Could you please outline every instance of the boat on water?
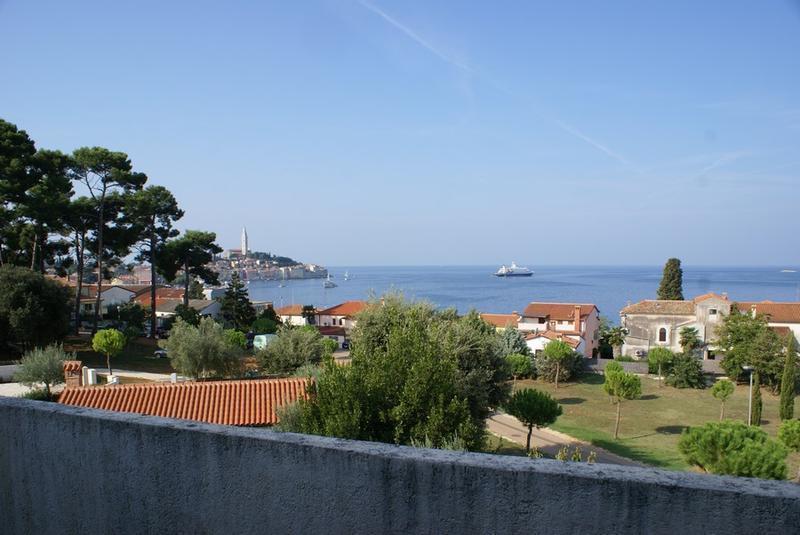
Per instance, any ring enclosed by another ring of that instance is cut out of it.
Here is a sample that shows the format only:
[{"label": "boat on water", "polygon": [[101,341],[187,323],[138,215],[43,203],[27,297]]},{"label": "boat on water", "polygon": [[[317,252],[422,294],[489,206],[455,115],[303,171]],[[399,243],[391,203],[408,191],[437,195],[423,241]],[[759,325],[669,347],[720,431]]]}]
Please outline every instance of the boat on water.
[{"label": "boat on water", "polygon": [[782,272],[780,273],[796,273],[797,271],[798,270],[790,269],[784,269],[780,271]]},{"label": "boat on water", "polygon": [[326,279],[323,283],[323,287],[327,289],[328,288],[334,288],[338,286],[331,280],[331,277],[329,273]]},{"label": "boat on water", "polygon": [[516,263],[512,261],[511,266],[502,265],[494,275],[498,277],[529,277],[533,275],[533,271],[532,271],[526,267],[521,267],[516,265]]},{"label": "boat on water", "polygon": [[350,276],[348,271],[345,271],[344,275],[343,277],[345,281],[349,280]]}]

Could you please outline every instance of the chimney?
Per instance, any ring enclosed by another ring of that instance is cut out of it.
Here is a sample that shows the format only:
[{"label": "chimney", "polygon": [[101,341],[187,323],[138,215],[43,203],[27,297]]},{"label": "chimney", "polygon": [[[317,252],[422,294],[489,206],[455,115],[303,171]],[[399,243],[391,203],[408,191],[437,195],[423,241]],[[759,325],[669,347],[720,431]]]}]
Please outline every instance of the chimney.
[{"label": "chimney", "polygon": [[752,304],[751,307],[751,315],[754,319],[756,317],[757,313],[757,308],[756,304]]},{"label": "chimney", "polygon": [[574,331],[581,333],[581,305],[575,305],[574,310]]},{"label": "chimney", "polygon": [[63,369],[66,387],[77,387],[82,386],[83,382],[82,377],[82,362],[75,360],[63,361]]}]

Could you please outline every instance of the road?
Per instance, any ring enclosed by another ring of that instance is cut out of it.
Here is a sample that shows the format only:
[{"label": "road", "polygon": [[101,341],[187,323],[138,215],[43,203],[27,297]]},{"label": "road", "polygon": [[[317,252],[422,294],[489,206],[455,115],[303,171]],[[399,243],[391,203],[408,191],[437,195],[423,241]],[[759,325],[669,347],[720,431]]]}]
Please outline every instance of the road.
[{"label": "road", "polygon": [[[537,448],[546,454],[554,457],[561,448],[566,445],[572,449],[576,446],[580,446],[585,457],[591,450],[596,453],[598,463],[614,464],[628,466],[644,467],[644,464],[625,458],[562,433],[546,428],[532,430],[531,446]],[[526,446],[527,429],[521,422],[511,415],[497,412],[491,415],[487,420],[487,428],[492,433],[515,443]]]}]

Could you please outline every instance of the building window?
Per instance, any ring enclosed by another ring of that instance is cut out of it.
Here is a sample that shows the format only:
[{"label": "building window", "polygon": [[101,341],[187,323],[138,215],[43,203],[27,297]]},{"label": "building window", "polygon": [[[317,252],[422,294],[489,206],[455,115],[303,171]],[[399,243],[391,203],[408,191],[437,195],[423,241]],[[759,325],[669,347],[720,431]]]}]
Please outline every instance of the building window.
[{"label": "building window", "polygon": [[717,309],[712,308],[710,309],[709,310],[709,315],[714,316],[712,315],[717,315]]},{"label": "building window", "polygon": [[659,329],[658,334],[658,341],[661,342],[667,342],[667,329],[663,327]]}]

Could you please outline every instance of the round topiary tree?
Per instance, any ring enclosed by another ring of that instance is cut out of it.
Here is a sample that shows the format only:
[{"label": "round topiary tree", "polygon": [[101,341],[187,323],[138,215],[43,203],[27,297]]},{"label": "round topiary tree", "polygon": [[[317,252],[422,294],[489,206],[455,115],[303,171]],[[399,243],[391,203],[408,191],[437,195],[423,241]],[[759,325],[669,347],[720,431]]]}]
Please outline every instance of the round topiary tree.
[{"label": "round topiary tree", "polygon": [[549,394],[533,389],[527,388],[516,391],[509,399],[505,407],[507,412],[514,416],[524,424],[528,430],[526,444],[526,452],[530,452],[531,438],[533,428],[539,428],[552,424],[562,413],[562,407]]},{"label": "round topiary tree", "polygon": [[727,379],[723,379],[716,382],[712,388],[711,391],[712,396],[721,402],[721,408],[719,420],[723,422],[725,409],[725,403],[733,393],[735,389],[734,383]]},{"label": "round topiary tree", "polygon": [[92,340],[92,346],[94,350],[106,356],[108,372],[110,377],[113,373],[110,362],[111,357],[119,354],[124,348],[126,344],[126,338],[123,333],[115,329],[106,329],[97,331]]},{"label": "round topiary tree", "polygon": [[617,439],[619,428],[621,412],[621,405],[624,400],[638,399],[641,395],[641,381],[639,377],[631,373],[612,370],[610,373],[607,366],[606,368],[604,387],[605,392],[611,397],[613,403],[617,405],[614,433],[614,438]]}]

